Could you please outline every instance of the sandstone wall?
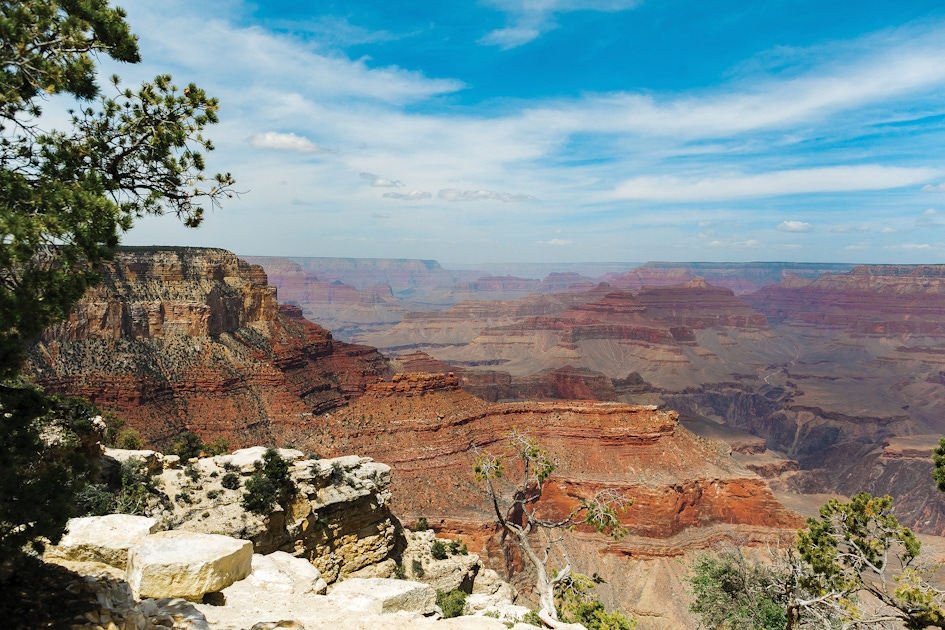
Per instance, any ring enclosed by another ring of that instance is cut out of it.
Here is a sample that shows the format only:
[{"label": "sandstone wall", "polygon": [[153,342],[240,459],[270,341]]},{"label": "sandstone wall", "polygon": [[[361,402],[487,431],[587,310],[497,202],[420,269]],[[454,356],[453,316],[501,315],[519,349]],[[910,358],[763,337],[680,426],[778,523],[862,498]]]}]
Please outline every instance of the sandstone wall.
[{"label": "sandstone wall", "polygon": [[102,284],[89,291],[64,323],[48,330],[29,348],[28,374],[49,390],[88,397],[101,407],[117,411],[151,443],[166,446],[180,431],[193,430],[205,437],[227,437],[233,446],[271,442],[273,426],[297,423],[314,414],[342,405],[363,393],[367,384],[391,373],[386,361],[374,348],[340,343],[327,331],[299,317],[298,309],[279,310],[275,288],[267,285],[265,273],[224,250],[193,248],[162,249],[131,248],[120,251],[115,261],[102,267]]}]

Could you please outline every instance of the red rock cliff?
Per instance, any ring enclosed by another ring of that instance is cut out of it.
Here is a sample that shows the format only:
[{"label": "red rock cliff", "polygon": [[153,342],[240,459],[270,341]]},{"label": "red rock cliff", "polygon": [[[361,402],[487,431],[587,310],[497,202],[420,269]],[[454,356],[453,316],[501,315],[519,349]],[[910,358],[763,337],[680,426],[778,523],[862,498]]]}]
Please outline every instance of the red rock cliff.
[{"label": "red rock cliff", "polygon": [[385,358],[372,348],[340,343],[327,331],[302,318],[297,308],[279,309],[275,288],[266,285],[266,275],[259,266],[250,266],[226,250],[195,248],[162,249],[128,248],[102,269],[103,283],[88,292],[66,322],[45,332],[31,347],[27,371],[46,389],[85,396],[102,407],[116,410],[152,444],[165,444],[183,430],[193,430],[205,437],[227,437],[234,447],[270,441],[273,428],[298,423],[316,413],[337,407],[362,394],[368,384],[392,373]]}]

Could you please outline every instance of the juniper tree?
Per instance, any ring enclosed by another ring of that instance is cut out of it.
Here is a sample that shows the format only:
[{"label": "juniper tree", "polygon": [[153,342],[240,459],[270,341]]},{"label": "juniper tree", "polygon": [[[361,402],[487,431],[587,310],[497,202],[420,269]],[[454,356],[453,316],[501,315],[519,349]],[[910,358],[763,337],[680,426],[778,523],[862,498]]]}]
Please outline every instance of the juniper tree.
[{"label": "juniper tree", "polygon": [[536,571],[536,588],[539,598],[538,618],[550,628],[564,628],[570,625],[559,620],[555,600],[556,593],[566,589],[573,579],[570,562],[564,553],[564,566],[556,571],[549,567],[554,546],[561,541],[559,533],[580,524],[585,524],[619,539],[628,532],[621,524],[617,513],[632,505],[632,500],[612,490],[602,490],[589,499],[581,499],[564,518],[551,518],[539,515],[538,506],[545,484],[556,468],[548,453],[529,435],[514,430],[509,433],[504,453],[498,456],[474,448],[476,460],[474,468],[475,476],[484,486],[486,495],[492,506],[498,523],[513,539],[519,550]]}]

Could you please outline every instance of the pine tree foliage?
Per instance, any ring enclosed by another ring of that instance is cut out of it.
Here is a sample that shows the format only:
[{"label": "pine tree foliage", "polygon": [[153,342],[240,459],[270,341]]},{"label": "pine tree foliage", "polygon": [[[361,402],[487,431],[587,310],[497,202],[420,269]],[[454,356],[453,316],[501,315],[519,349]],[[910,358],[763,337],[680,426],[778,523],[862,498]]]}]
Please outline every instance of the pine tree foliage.
[{"label": "pine tree foliage", "polygon": [[[42,393],[16,380],[25,360],[25,346],[45,328],[66,318],[88,287],[98,281],[98,264],[114,257],[121,233],[144,215],[174,214],[188,226],[199,226],[205,210],[233,194],[230,174],[204,175],[204,154],[214,148],[202,130],[217,121],[218,102],[192,83],[181,90],[164,74],[135,89],[124,88],[114,76],[104,95],[97,81],[97,59],[104,55],[120,62],[134,63],[140,61],[136,37],[131,33],[123,10],[109,6],[108,0],[0,0],[0,478],[0,562],[10,570],[24,546],[45,538],[54,542],[61,536],[75,493],[83,483],[83,464],[76,459],[80,451],[57,446],[49,415],[55,406]],[[52,97],[73,103],[66,129],[48,129],[42,112]]]}]

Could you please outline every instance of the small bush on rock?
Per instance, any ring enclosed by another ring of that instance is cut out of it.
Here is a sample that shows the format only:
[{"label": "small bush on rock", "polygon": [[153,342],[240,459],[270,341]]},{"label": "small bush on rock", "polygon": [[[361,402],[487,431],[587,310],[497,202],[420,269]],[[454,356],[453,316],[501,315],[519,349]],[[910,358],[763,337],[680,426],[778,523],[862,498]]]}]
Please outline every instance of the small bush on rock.
[{"label": "small bush on rock", "polygon": [[130,450],[141,450],[145,448],[145,443],[137,430],[133,428],[126,428],[119,433],[114,446],[119,449]]},{"label": "small bush on rock", "polygon": [[221,486],[226,489],[234,490],[239,489],[240,485],[240,479],[239,475],[233,472],[226,472],[221,479]]},{"label": "small bush on rock", "polygon": [[412,560],[412,572],[414,576],[421,578],[425,575],[425,571],[423,567],[422,562],[416,559]]},{"label": "small bush on rock", "polygon": [[428,522],[426,517],[418,517],[418,519],[413,529],[416,532],[428,531],[429,527]]},{"label": "small bush on rock", "polygon": [[294,495],[295,487],[289,475],[289,463],[281,457],[275,449],[269,448],[263,455],[261,468],[247,480],[241,504],[246,510],[259,515],[264,515],[271,511],[275,503],[284,501]]},{"label": "small bush on rock", "polygon": [[183,462],[191,458],[199,457],[205,446],[199,436],[195,432],[187,431],[178,436],[170,453],[179,456]]},{"label": "small bush on rock", "polygon": [[436,605],[440,607],[444,618],[454,618],[462,615],[464,610],[467,594],[461,590],[455,589],[448,592],[441,590],[436,590]]},{"label": "small bush on rock", "polygon": [[439,560],[443,560],[448,557],[447,546],[444,542],[438,539],[435,539],[432,544],[431,549],[431,554],[435,559]]}]

